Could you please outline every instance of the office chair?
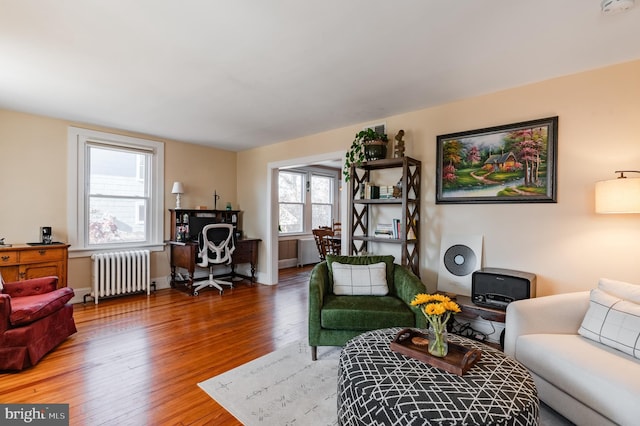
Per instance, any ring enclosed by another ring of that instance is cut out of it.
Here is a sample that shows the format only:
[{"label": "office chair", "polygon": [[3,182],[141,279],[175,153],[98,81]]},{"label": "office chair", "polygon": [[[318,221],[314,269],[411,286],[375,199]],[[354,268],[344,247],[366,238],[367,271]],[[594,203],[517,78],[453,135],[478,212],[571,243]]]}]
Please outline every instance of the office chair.
[{"label": "office chair", "polygon": [[197,295],[202,288],[209,287],[216,287],[222,295],[223,289],[220,285],[228,285],[233,288],[233,282],[213,278],[213,267],[217,265],[226,264],[231,264],[232,258],[231,256],[235,249],[234,234],[233,225],[220,223],[206,225],[203,229],[198,238],[199,252],[200,261],[197,266],[205,267],[209,267],[209,280],[201,283],[194,289],[193,294]]}]

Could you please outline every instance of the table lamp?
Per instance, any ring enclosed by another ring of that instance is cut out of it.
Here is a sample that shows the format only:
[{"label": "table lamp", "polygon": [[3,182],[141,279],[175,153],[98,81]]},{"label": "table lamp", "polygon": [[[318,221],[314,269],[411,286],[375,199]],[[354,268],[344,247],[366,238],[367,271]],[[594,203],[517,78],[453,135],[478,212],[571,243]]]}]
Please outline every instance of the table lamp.
[{"label": "table lamp", "polygon": [[181,196],[184,192],[183,184],[180,182],[174,182],[173,185],[172,190],[172,194],[176,194],[176,209],[181,209]]},{"label": "table lamp", "polygon": [[640,178],[628,178],[624,173],[640,173],[640,171],[630,170],[615,171],[621,175],[616,179],[602,181],[596,182],[595,193],[596,213],[605,214],[636,213],[640,213]]}]

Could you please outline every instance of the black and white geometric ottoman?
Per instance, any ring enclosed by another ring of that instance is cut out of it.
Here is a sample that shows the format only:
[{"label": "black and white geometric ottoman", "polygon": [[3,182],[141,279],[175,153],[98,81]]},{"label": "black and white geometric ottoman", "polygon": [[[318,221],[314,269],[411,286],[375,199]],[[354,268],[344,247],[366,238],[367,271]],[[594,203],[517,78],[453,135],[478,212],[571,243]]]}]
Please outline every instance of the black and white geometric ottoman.
[{"label": "black and white geometric ottoman", "polygon": [[339,425],[395,425],[399,426],[438,425],[537,425],[539,421],[539,402],[534,381],[526,368],[500,351],[469,339],[449,334],[449,340],[469,348],[482,349],[482,358],[462,376],[455,375],[431,366],[423,362],[392,351],[389,345],[401,328],[392,328],[367,332],[349,341],[343,349],[340,357],[337,389],[338,421]]}]

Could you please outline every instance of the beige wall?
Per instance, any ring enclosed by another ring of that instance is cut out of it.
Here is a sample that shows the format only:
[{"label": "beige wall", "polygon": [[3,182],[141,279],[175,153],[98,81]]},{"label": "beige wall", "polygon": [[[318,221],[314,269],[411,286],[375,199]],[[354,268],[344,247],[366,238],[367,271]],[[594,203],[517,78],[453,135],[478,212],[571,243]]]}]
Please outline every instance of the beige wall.
[{"label": "beige wall", "polygon": [[[591,288],[600,276],[640,283],[640,270],[635,263],[640,231],[640,215],[595,215],[594,210],[594,182],[612,178],[616,169],[639,169],[640,159],[640,60],[629,63],[569,76],[436,107],[379,119],[236,154],[231,152],[165,140],[165,204],[167,209],[175,206],[175,197],[170,193],[172,181],[181,180],[186,186],[182,206],[213,205],[212,193],[215,189],[221,196],[218,208],[229,202],[243,211],[243,229],[247,235],[264,239],[267,235],[267,165],[271,163],[347,150],[355,134],[363,125],[385,121],[390,135],[404,128],[408,154],[423,161],[421,272],[424,281],[434,290],[437,277],[440,238],[444,234],[482,234],[484,238],[484,266],[512,268],[537,273],[539,282],[538,293],[543,295]],[[558,204],[458,205],[435,205],[435,156],[437,135],[545,117],[559,115],[558,174]],[[37,240],[40,225],[52,225],[55,238],[64,241],[67,236],[66,196],[67,125],[103,130],[107,129],[10,111],[0,110],[0,236],[13,244]],[[71,259],[69,266],[69,283],[73,288],[88,287],[90,278],[88,259]],[[159,277],[168,274],[168,254],[162,251],[154,255],[152,276]],[[265,272],[267,252],[264,241],[260,248],[259,274]],[[168,239],[168,220],[164,235]]]},{"label": "beige wall", "polygon": [[[348,149],[356,131],[367,124],[385,121],[390,136],[402,129],[406,131],[407,153],[423,161],[421,268],[422,278],[431,290],[435,289],[439,261],[440,239],[443,234],[482,234],[484,238],[484,266],[509,268],[537,273],[539,295],[576,291],[593,287],[600,276],[640,283],[640,270],[636,263],[640,230],[640,215],[595,215],[594,210],[594,185],[596,181],[614,177],[614,169],[640,169],[640,60],[628,63],[555,79],[510,90],[377,120],[239,153],[238,200],[244,211],[263,211],[268,206],[266,182],[268,163]],[[461,205],[435,205],[435,159],[437,135],[547,117],[559,115],[558,160],[558,204]],[[266,215],[245,215],[245,228],[254,236],[267,236]],[[266,267],[266,253],[260,252],[260,271]]]},{"label": "beige wall", "polygon": [[[39,226],[52,226],[55,240],[67,241],[67,129],[69,125],[156,140],[160,139],[148,136],[130,133],[4,110],[0,110],[0,235],[8,243],[20,244],[39,240]],[[182,181],[186,190],[182,197],[182,207],[187,208],[203,205],[213,208],[213,195],[214,189],[221,197],[218,202],[218,208],[223,208],[228,201],[237,207],[236,162],[237,153],[164,139],[165,147],[165,239],[169,238],[169,214],[167,209],[175,207],[175,195],[171,194],[172,182]],[[84,288],[90,285],[90,258],[72,258],[69,262],[69,286],[76,288]],[[167,276],[169,272],[169,257],[167,251],[153,254],[151,276],[155,278]]]}]

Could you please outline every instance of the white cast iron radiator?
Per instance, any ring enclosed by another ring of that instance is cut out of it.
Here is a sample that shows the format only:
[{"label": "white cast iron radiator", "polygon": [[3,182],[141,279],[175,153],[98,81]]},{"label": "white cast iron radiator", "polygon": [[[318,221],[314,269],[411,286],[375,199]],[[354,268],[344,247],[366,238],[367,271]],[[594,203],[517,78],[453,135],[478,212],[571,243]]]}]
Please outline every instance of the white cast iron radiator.
[{"label": "white cast iron radiator", "polygon": [[316,263],[320,262],[320,259],[316,243],[314,238],[309,238],[305,239],[298,239],[298,266],[303,266],[309,264]]},{"label": "white cast iron radiator", "polygon": [[111,297],[135,293],[146,292],[149,296],[151,287],[150,278],[150,250],[134,250],[130,251],[115,252],[95,254],[90,257],[93,261],[92,278],[93,287],[91,295],[94,299],[96,305],[98,303],[99,298]]}]

